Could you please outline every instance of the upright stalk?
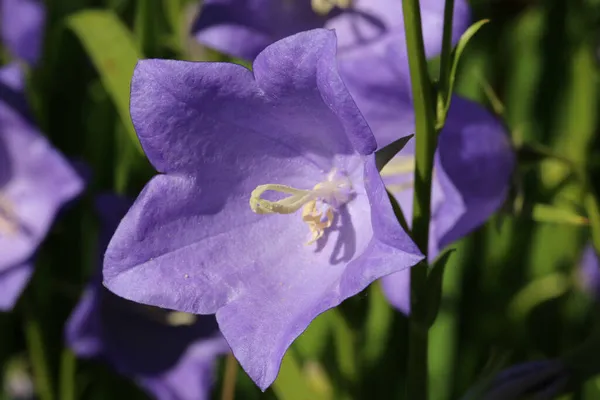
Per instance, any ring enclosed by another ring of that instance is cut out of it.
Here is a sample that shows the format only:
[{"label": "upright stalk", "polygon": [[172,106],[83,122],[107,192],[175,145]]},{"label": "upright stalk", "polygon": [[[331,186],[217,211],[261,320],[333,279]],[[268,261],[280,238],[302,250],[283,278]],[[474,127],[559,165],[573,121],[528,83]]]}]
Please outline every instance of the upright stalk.
[{"label": "upright stalk", "polygon": [[[435,106],[431,81],[428,73],[421,24],[419,0],[403,0],[403,11],[411,81],[416,126],[415,141],[416,139],[413,213],[412,232],[414,240],[424,254],[427,255],[430,217],[431,186],[433,171],[433,158],[436,142],[436,133]],[[411,269],[411,312],[409,324],[409,346],[407,392],[407,398],[413,400],[426,400],[428,381],[428,328],[424,322],[421,298],[427,278],[427,263],[423,262]]]},{"label": "upright stalk", "polygon": [[444,12],[444,20],[442,44],[442,50],[440,62],[439,81],[438,110],[438,118],[440,118],[441,107],[445,105],[448,98],[451,95],[449,86],[452,57],[452,44],[453,20],[454,0],[446,0]]},{"label": "upright stalk", "polygon": [[54,394],[52,386],[52,380],[48,365],[48,361],[43,340],[42,330],[36,313],[34,313],[34,306],[30,303],[31,298],[29,296],[24,303],[24,324],[25,338],[32,365],[36,392],[41,400],[54,400]]}]

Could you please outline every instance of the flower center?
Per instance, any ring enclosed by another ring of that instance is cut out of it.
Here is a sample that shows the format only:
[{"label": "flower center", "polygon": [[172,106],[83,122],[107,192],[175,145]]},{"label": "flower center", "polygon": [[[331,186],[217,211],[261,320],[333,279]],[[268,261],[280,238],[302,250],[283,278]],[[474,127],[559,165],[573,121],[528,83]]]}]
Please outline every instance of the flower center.
[{"label": "flower center", "polygon": [[352,0],[311,0],[311,6],[315,13],[322,15],[326,15],[335,7],[341,8],[343,9],[351,7]]},{"label": "flower center", "polygon": [[[307,245],[312,244],[322,237],[326,229],[331,227],[334,218],[334,214],[337,209],[350,201],[354,194],[351,182],[347,175],[334,169],[327,176],[326,180],[315,185],[312,190],[303,190],[284,185],[272,184],[260,185],[252,191],[250,199],[250,207],[256,214],[291,214],[302,208],[302,220],[308,225],[311,235]],[[261,197],[266,191],[273,191],[289,195],[281,200],[269,201]]]},{"label": "flower center", "polygon": [[17,233],[19,229],[19,224],[12,202],[0,193],[0,238],[2,235],[11,236]]}]

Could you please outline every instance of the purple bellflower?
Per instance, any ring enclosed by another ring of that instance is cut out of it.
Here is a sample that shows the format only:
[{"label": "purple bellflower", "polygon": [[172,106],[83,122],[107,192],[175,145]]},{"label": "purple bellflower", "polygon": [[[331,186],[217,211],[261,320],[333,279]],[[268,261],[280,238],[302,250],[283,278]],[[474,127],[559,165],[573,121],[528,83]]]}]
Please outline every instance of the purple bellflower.
[{"label": "purple bellflower", "polygon": [[513,366],[500,372],[487,383],[484,390],[478,387],[471,390],[462,400],[476,399],[495,400],[523,400],[527,399],[544,400],[551,400],[556,398],[567,386],[569,379],[569,375],[568,370],[562,362],[555,360],[544,360],[525,363]]},{"label": "purple bellflower", "polygon": [[[95,278],[89,286],[67,324],[66,340],[78,356],[100,358],[112,365],[121,373],[132,378],[159,400],[208,400],[213,379],[213,373],[216,357],[227,352],[229,347],[220,333],[214,316],[198,316],[177,312],[172,312],[135,303],[116,296],[103,287],[100,279]],[[121,218],[127,211],[132,202],[116,196],[106,195],[98,199],[97,206],[102,218],[102,226],[100,238],[101,248],[105,249]]]},{"label": "purple bellflower", "polygon": [[[505,201],[515,163],[515,157],[506,129],[498,119],[483,107],[472,101],[454,95],[445,125],[439,136],[434,169],[434,179],[432,189],[432,216],[430,228],[429,253],[430,261],[434,259],[444,247],[469,233],[487,220]],[[407,56],[404,40],[398,40],[364,46],[360,51],[348,52],[338,58],[340,72],[350,92],[375,135],[379,149],[384,147],[401,137],[414,132],[415,124]],[[388,189],[394,194],[410,226],[412,213],[414,162],[414,139],[411,139],[401,152],[382,169],[381,174]],[[382,282],[387,298],[395,307],[406,314],[410,311],[409,303],[410,270],[385,277]]]},{"label": "purple bellflower", "polygon": [[83,181],[64,158],[54,149],[33,124],[27,114],[26,103],[23,91],[23,79],[21,70],[15,63],[0,69],[0,310],[7,310],[11,309],[27,282],[33,270],[32,259],[38,247],[46,235],[57,213],[65,203],[77,196],[83,190]]},{"label": "purple bellflower", "polygon": [[[495,212],[500,208],[506,199],[515,162],[514,153],[504,127],[499,120],[481,106],[471,101],[455,96],[452,103],[446,123],[438,138],[438,146],[434,161],[434,178],[432,188],[430,235],[429,242],[429,257],[432,261],[443,248],[468,234],[481,225]],[[388,189],[397,200],[410,226],[413,201],[414,143],[412,139],[405,148],[382,169],[381,174]],[[387,298],[396,308],[406,314],[410,313],[410,274],[404,271],[384,277],[382,283]],[[370,121],[368,113],[364,116]]]},{"label": "purple bellflower", "polygon": [[398,224],[374,161],[375,138],[343,84],[336,67],[336,39],[334,31],[318,29],[288,37],[267,47],[254,61],[253,72],[235,64],[148,60],[139,62],[132,80],[131,115],[144,152],[161,175],[154,177],[146,186],[118,228],[107,249],[104,262],[104,284],[116,294],[135,301],[194,314],[216,314],[219,326],[240,364],[264,391],[276,378],[284,352],[316,316],[356,294],[382,276],[411,267],[424,257]]},{"label": "purple bellflower", "polygon": [[590,244],[585,248],[578,272],[578,282],[580,287],[588,294],[596,299],[600,299],[600,261],[592,245]]},{"label": "purple bellflower", "polygon": [[41,0],[0,0],[0,34],[3,42],[9,50],[13,57],[22,60],[30,65],[34,65],[38,60],[40,56],[46,15],[46,10]]},{"label": "purple bellflower", "polygon": [[[394,40],[404,41],[404,26],[401,0],[294,0],[290,1],[274,0],[205,0],[199,15],[192,27],[192,33],[200,43],[229,55],[245,59],[252,60],[268,45],[287,36],[306,30],[322,27],[336,30],[341,55],[346,51],[360,48],[366,44]],[[421,0],[421,10],[424,38],[427,54],[431,56],[440,53],[443,27],[444,0]],[[453,38],[455,43],[467,27],[470,17],[470,10],[465,0],[456,0],[454,10]]]}]

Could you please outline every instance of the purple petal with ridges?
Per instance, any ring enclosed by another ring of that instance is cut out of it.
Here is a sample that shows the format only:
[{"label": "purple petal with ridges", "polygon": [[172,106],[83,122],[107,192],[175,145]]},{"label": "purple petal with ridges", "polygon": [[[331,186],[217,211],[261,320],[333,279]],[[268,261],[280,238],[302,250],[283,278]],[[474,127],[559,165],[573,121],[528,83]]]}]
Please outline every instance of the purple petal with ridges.
[{"label": "purple petal with ridges", "polygon": [[[237,65],[150,61],[138,64],[132,87],[132,115],[140,140],[154,166],[170,174],[153,177],[121,223],[105,255],[104,276],[106,286],[119,295],[143,303],[194,313],[216,313],[220,328],[242,366],[263,390],[275,379],[285,350],[316,316],[365,288],[369,283],[382,276],[412,266],[423,257],[397,223],[374,162],[375,140],[337,73],[335,61],[336,40],[332,31],[316,30],[292,36],[272,45],[256,58],[253,74]],[[254,215],[248,203],[252,189],[261,184],[278,183],[311,190],[334,166],[348,173],[357,196],[338,210],[334,225],[316,245],[307,246],[308,227],[298,215]]]}]

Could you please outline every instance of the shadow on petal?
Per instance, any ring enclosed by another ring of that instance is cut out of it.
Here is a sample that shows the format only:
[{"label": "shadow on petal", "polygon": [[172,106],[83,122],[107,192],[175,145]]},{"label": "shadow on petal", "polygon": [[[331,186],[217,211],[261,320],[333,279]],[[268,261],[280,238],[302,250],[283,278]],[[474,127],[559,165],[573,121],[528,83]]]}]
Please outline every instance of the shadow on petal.
[{"label": "shadow on petal", "polygon": [[356,234],[354,226],[352,223],[351,217],[346,206],[343,206],[338,209],[335,214],[335,225],[325,231],[323,237],[317,241],[317,247],[314,252],[321,252],[326,246],[332,233],[337,231],[337,236],[329,261],[333,266],[341,263],[350,261],[353,258],[356,251]]}]

